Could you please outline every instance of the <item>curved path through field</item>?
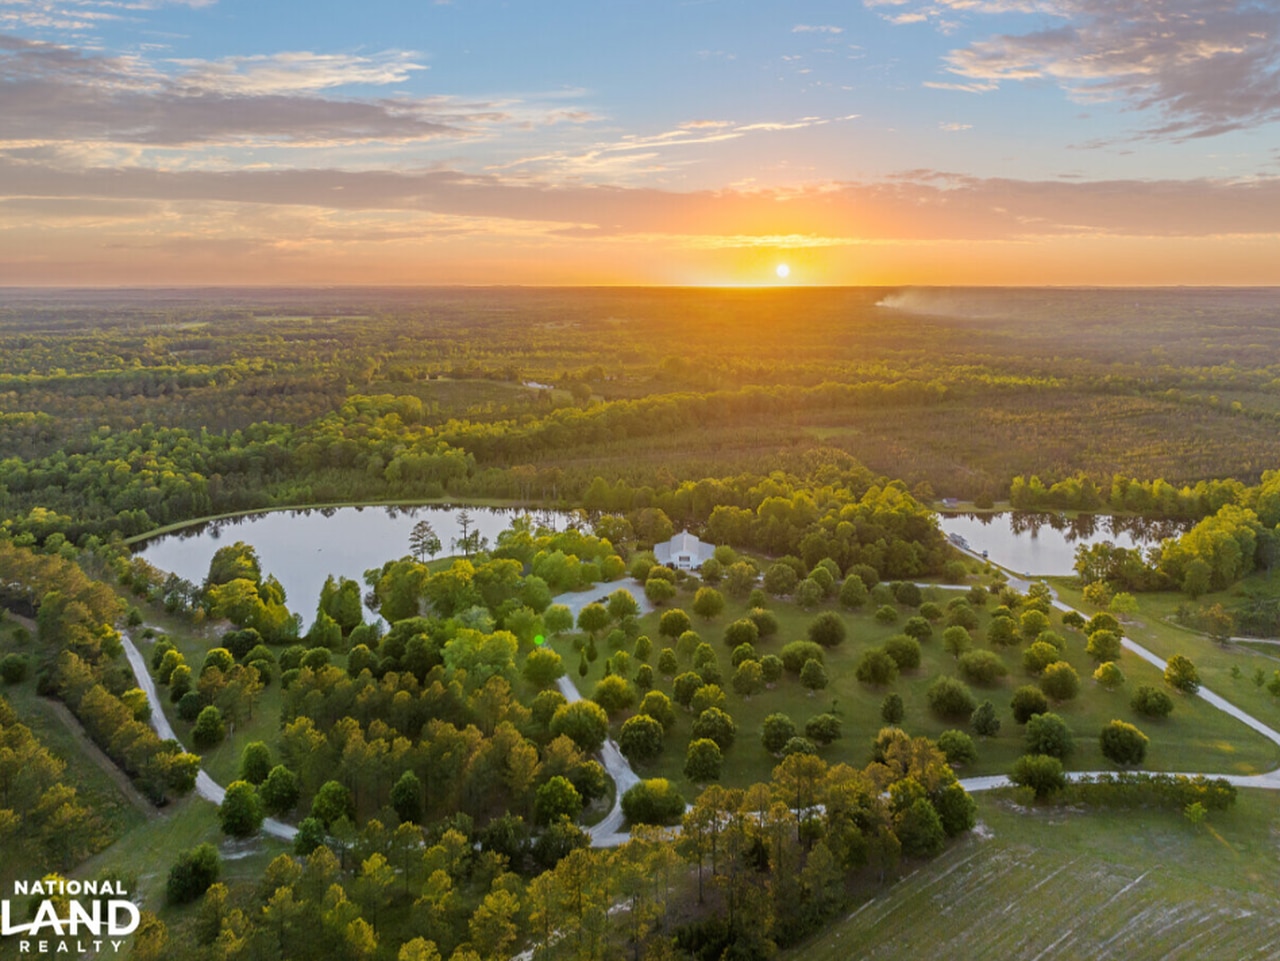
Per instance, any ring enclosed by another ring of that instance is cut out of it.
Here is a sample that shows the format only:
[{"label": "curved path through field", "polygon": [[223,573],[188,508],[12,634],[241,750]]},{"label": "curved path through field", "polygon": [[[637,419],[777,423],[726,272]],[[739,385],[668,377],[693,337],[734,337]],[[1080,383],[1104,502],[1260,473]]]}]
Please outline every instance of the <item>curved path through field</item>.
[{"label": "curved path through field", "polygon": [[[125,654],[141,689],[146,693],[148,701],[152,706],[151,724],[161,738],[179,740],[163,710],[163,704],[143,656],[127,633],[122,633],[122,642]],[[227,790],[213,780],[209,774],[202,769],[198,773],[195,788],[197,794],[215,804],[221,805]],[[266,833],[285,840],[292,840],[298,832],[296,828],[272,818],[266,818],[261,829]]]}]

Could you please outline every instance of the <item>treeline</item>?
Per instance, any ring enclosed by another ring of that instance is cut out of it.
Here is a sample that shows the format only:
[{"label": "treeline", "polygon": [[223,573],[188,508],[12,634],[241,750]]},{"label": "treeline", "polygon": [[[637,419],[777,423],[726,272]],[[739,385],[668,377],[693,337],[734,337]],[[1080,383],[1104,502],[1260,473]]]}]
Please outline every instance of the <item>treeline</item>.
[{"label": "treeline", "polygon": [[1119,513],[1133,513],[1151,517],[1194,520],[1210,515],[1228,504],[1253,506],[1268,483],[1266,474],[1262,485],[1250,488],[1236,479],[1199,481],[1195,484],[1176,487],[1162,479],[1145,481],[1120,475],[1098,479],[1079,474],[1046,485],[1038,476],[1015,476],[1009,491],[1011,506],[1021,510],[1071,510],[1092,511],[1107,510]]},{"label": "treeline", "polygon": [[[1194,599],[1206,593],[1224,590],[1256,570],[1270,570],[1280,558],[1280,524],[1264,522],[1253,509],[1229,504],[1199,522],[1179,537],[1168,539],[1144,555],[1140,550],[1117,547],[1109,542],[1079,546],[1073,567],[1084,585],[1105,582],[1112,588],[1133,591],[1180,590]],[[1276,516],[1270,493],[1254,501],[1268,511],[1268,518]],[[1270,472],[1262,488],[1269,491],[1279,478]]]},{"label": "treeline", "polygon": [[0,538],[0,584],[4,585],[3,602],[35,611],[42,654],[38,684],[39,693],[61,698],[84,725],[91,738],[135,780],[141,790],[154,801],[161,804],[171,793],[184,793],[194,786],[200,758],[184,752],[176,741],[162,741],[147,722],[151,709],[127,665],[121,663],[122,645],[114,625],[124,607],[109,587],[88,577],[77,563],[59,556],[38,554]]},{"label": "treeline", "polygon": [[6,869],[23,864],[44,872],[51,868],[65,870],[110,843],[108,830],[99,817],[78,798],[76,789],[62,781],[66,763],[50,752],[20,720],[8,702],[0,697],[0,846],[5,852]]}]

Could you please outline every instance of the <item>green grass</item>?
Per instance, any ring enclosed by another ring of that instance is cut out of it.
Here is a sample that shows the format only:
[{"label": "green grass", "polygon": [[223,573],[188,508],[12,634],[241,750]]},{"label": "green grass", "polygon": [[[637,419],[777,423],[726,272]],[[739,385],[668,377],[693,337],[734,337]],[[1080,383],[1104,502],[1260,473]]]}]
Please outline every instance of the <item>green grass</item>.
[{"label": "green grass", "polygon": [[[88,752],[87,736],[69,726],[58,713],[53,703],[35,694],[34,663],[27,679],[17,685],[0,685],[0,695],[8,701],[23,724],[30,728],[41,744],[67,764],[60,780],[76,789],[79,799],[102,819],[105,828],[104,837],[109,843],[146,822],[147,816]],[[11,652],[34,654],[35,645],[18,646],[13,640],[11,627],[7,624],[0,631],[0,657]],[[0,881],[11,880],[9,869],[21,867],[0,856]]]},{"label": "green grass", "polygon": [[164,904],[164,892],[168,871],[181,852],[204,842],[216,844],[223,859],[222,880],[257,880],[273,857],[290,849],[289,843],[264,835],[242,842],[232,842],[222,836],[217,819],[217,806],[193,795],[172,803],[165,811],[165,817],[147,823],[134,829],[109,848],[84,863],[77,871],[77,876],[88,877],[113,872],[132,880],[131,894],[140,895],[143,907],[158,912]]},{"label": "green grass", "polygon": [[[844,614],[850,638],[826,655],[830,686],[811,697],[795,676],[786,673],[776,687],[747,699],[732,692],[730,654],[721,637],[725,626],[745,612],[744,604],[730,600],[723,614],[709,623],[694,616],[694,627],[719,655],[729,711],[739,726],[736,743],[726,754],[722,782],[732,787],[767,780],[777,761],[759,743],[763,718],[778,711],[789,715],[800,729],[812,715],[835,709],[843,719],[843,738],[820,752],[827,761],[862,766],[870,760],[870,742],[882,725],[880,703],[890,690],[902,695],[906,712],[902,726],[911,734],[935,737],[953,726],[967,730],[967,720],[946,721],[936,718],[927,707],[926,691],[937,675],[958,674],[954,660],[941,646],[942,625],[936,625],[933,639],[922,644],[922,666],[883,689],[858,683],[853,673],[863,652],[899,632],[911,612],[904,609],[896,624],[878,624],[869,613]],[[1093,661],[1084,653],[1085,637],[1055,624],[1067,641],[1066,658],[1082,677],[1079,697],[1054,707],[1076,734],[1076,750],[1066,761],[1071,770],[1110,769],[1099,748],[1096,733],[1113,718],[1134,722],[1152,738],[1145,767],[1152,770],[1248,774],[1260,773],[1280,765],[1280,748],[1199,699],[1176,694],[1173,716],[1160,722],[1135,715],[1128,703],[1137,685],[1164,686],[1160,671],[1130,653],[1120,660],[1127,684],[1111,693],[1092,683]],[[961,776],[1004,773],[1024,750],[1024,729],[1014,721],[1008,704],[1014,687],[1035,682],[1022,668],[1020,648],[996,651],[1009,668],[1009,677],[989,688],[970,685],[977,699],[993,701],[1001,721],[999,736],[977,740],[978,762],[961,770]],[[693,717],[677,707],[677,722],[659,758],[634,766],[641,776],[671,778],[689,798],[698,791],[682,774],[685,750],[691,735]],[[756,646],[760,654],[779,652],[786,642],[806,637],[807,626],[821,609],[806,613],[790,603],[770,601],[781,630]],[[577,676],[578,657],[568,636],[554,641],[579,689],[588,697],[602,675],[605,658],[611,654],[603,640],[598,643],[600,656],[584,679]],[[642,628],[654,641],[653,663],[666,642],[657,634],[658,612],[642,618]],[[691,596],[682,593],[667,606],[690,608]],[[654,686],[671,695],[671,681],[657,674]],[[989,616],[983,611],[977,637],[983,638]],[[614,717],[614,737],[627,714]],[[691,668],[682,660],[679,671]]]},{"label": "green grass", "polygon": [[1242,790],[1238,804],[1197,830],[1177,812],[1082,812],[1058,808],[1024,811],[998,797],[978,795],[982,831],[964,838],[936,861],[910,868],[898,883],[880,890],[818,936],[782,955],[784,961],[832,961],[913,958],[1037,958],[1043,961],[1110,958],[1137,961],[1148,959],[1272,959],[1280,932],[1280,866],[1273,855],[1280,819],[1272,793]]},{"label": "green grass", "polygon": [[[1205,635],[1173,623],[1174,610],[1188,598],[1178,593],[1137,594],[1139,609],[1125,625],[1126,634],[1165,660],[1176,653],[1186,655],[1196,666],[1203,685],[1275,729],[1280,730],[1280,700],[1254,683],[1253,674],[1260,667],[1269,681],[1273,671],[1279,668],[1280,646],[1219,645]],[[1054,585],[1063,601],[1088,614],[1098,610],[1083,601],[1080,591],[1065,578],[1055,580]],[[1235,602],[1228,592],[1216,595],[1207,595],[1193,603],[1208,606],[1220,602],[1226,606]],[[1136,660],[1130,655],[1124,659],[1123,669],[1129,671],[1129,661]],[[1239,677],[1233,676],[1232,667],[1239,669]]]}]

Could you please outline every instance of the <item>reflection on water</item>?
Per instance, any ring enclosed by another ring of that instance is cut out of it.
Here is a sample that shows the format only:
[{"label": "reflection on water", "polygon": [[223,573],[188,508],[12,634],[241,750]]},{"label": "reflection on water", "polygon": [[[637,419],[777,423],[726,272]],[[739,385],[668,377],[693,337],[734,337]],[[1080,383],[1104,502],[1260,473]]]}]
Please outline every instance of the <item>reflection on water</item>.
[{"label": "reflection on water", "polygon": [[1073,517],[1051,512],[1019,512],[980,514],[939,514],[940,526],[945,533],[963,538],[971,549],[980,553],[986,550],[991,560],[1016,572],[1041,575],[1068,575],[1072,573],[1076,547],[1109,541],[1119,547],[1143,549],[1157,545],[1166,538],[1177,536],[1189,527],[1185,522],[1104,515],[1083,514]]},{"label": "reflection on water", "polygon": [[[409,534],[418,521],[429,520],[444,549],[441,554],[454,553],[450,545],[462,535],[458,507],[328,507],[324,508],[270,512],[207,522],[147,541],[136,552],[153,565],[199,584],[205,577],[214,553],[223,544],[241,540],[255,546],[265,573],[274,574],[285,588],[289,610],[299,612],[308,625],[313,617],[326,576],[344,576],[362,582],[364,571],[410,554]],[[517,516],[529,514],[535,526],[562,531],[579,517],[576,513],[468,507],[470,529],[492,544]]]}]

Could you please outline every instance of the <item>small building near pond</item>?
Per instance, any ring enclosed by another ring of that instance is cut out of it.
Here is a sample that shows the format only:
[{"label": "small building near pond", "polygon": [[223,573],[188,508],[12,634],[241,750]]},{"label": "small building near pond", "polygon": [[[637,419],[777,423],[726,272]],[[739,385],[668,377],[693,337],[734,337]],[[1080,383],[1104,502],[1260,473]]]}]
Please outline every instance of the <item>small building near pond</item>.
[{"label": "small building near pond", "polygon": [[703,542],[685,529],[669,540],[655,545],[654,554],[659,564],[676,569],[689,571],[699,569],[704,562],[713,556],[715,546]]}]

